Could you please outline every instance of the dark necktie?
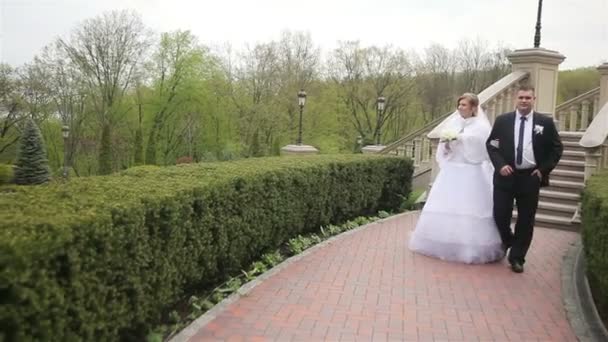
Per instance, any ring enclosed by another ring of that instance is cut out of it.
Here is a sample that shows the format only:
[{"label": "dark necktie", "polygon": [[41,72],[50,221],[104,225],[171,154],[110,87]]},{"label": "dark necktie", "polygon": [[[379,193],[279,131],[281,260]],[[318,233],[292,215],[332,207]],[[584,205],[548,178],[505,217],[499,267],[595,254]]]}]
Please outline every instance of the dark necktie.
[{"label": "dark necktie", "polygon": [[521,120],[520,124],[519,131],[518,143],[516,153],[517,151],[516,159],[516,163],[521,166],[523,159],[523,149],[524,135],[525,123],[527,118],[523,116],[521,116],[520,120]]}]

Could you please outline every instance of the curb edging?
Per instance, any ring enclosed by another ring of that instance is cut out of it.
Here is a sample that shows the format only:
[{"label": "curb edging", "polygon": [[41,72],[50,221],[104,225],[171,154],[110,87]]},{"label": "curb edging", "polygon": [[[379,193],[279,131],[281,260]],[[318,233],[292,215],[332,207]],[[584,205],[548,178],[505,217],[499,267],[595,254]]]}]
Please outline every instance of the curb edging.
[{"label": "curb edging", "polygon": [[574,332],[579,341],[591,341],[595,342],[608,341],[608,333],[596,309],[585,272],[585,263],[582,242],[580,236],[571,246],[565,256],[562,268],[562,290],[563,302],[567,317]]}]

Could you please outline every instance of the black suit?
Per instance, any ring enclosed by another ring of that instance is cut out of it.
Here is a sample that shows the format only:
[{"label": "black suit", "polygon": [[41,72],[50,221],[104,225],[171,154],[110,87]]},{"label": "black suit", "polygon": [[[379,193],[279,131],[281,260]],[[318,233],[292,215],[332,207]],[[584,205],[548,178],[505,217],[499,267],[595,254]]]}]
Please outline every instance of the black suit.
[{"label": "black suit", "polygon": [[[532,140],[534,156],[536,163],[536,168],[526,170],[516,170],[515,160],[516,162],[514,134],[516,115],[515,111],[500,115],[496,119],[489,137],[486,143],[487,150],[495,169],[494,178],[494,217],[504,244],[511,247],[508,261],[524,263],[526,254],[532,239],[535,213],[538,205],[539,188],[549,185],[549,174],[555,168],[561,157],[563,150],[563,146],[551,115],[533,112]],[[517,204],[518,216],[513,235],[510,228],[514,198]],[[511,176],[502,176],[499,172],[505,165],[510,165],[515,171]],[[542,173],[542,180],[530,173],[537,168]],[[535,130],[537,126],[543,127],[542,133]]]}]

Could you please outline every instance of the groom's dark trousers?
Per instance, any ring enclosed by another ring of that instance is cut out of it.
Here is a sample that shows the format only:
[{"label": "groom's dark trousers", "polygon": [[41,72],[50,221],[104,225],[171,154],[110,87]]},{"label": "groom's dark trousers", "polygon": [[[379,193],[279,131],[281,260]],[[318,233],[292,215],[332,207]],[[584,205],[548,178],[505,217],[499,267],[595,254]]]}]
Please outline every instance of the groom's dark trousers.
[{"label": "groom's dark trousers", "polygon": [[[508,187],[495,186],[493,195],[494,205],[494,217],[503,242],[507,247],[511,247],[508,259],[510,263],[517,261],[523,264],[525,261],[525,256],[531,244],[533,233],[533,229],[538,202],[540,185],[540,180],[538,176],[531,174],[534,169],[528,169],[526,170],[515,170],[512,176],[512,184]],[[510,227],[511,223],[514,199],[518,210],[517,220],[513,234]]]},{"label": "groom's dark trousers", "polygon": [[[534,113],[533,118],[532,146],[536,164],[536,168],[520,170],[516,169],[514,132],[516,113],[510,112],[498,116],[495,121],[486,145],[490,158],[495,169],[494,178],[494,217],[503,242],[508,247],[512,247],[509,256],[509,262],[525,263],[525,256],[530,246],[532,239],[535,214],[538,206],[539,188],[549,185],[549,174],[556,166],[562,155],[563,146],[551,115],[539,113]],[[514,199],[518,210],[517,222],[513,234],[510,228]],[[499,171],[506,165],[510,165],[514,171],[512,175],[502,176]],[[531,173],[537,168],[542,175],[542,179]]]}]

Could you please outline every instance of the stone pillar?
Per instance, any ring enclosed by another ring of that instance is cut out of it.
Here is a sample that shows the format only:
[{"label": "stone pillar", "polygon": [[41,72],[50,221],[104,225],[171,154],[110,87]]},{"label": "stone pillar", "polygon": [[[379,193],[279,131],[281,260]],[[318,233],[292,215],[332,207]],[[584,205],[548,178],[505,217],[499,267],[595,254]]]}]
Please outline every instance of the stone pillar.
[{"label": "stone pillar", "polygon": [[366,145],[366,146],[362,148],[362,153],[365,154],[378,154],[382,152],[386,146],[382,145]]},{"label": "stone pillar", "polygon": [[536,90],[536,102],[535,111],[546,113],[551,113],[557,121],[555,111],[557,96],[558,68],[566,57],[558,52],[541,48],[524,49],[517,50],[507,56],[512,65],[512,71],[522,70],[530,73],[529,82]]},{"label": "stone pillar", "polygon": [[586,182],[590,177],[598,172],[601,168],[601,158],[602,156],[600,152],[600,147],[593,147],[589,148],[585,148],[585,168],[584,181]]},{"label": "stone pillar", "polygon": [[318,154],[319,150],[312,146],[306,145],[300,145],[295,144],[291,145],[287,145],[281,148],[281,155],[307,155]]},{"label": "stone pillar", "polygon": [[431,174],[431,178],[429,184],[429,190],[432,185],[440,169],[436,159],[436,155],[439,143],[439,139],[435,138],[431,138],[430,140],[432,152],[431,159],[430,161],[432,169]]},{"label": "stone pillar", "polygon": [[600,66],[597,69],[600,74],[600,97],[599,104],[598,102],[599,108],[595,111],[599,111],[607,102],[608,104],[608,63],[605,63]]}]

